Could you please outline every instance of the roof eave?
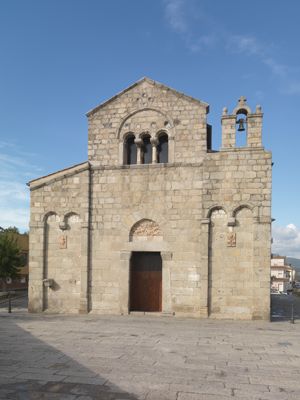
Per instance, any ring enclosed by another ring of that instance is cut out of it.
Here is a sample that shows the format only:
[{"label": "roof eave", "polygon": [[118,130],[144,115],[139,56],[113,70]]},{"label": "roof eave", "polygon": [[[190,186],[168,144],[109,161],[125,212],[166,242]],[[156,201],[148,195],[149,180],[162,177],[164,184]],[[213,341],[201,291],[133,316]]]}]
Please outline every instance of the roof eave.
[{"label": "roof eave", "polygon": [[83,171],[90,168],[90,164],[89,161],[85,161],[85,162],[73,165],[73,166],[59,170],[53,173],[37,178],[26,183],[29,188],[32,189],[41,186],[59,178],[60,179],[66,176]]}]

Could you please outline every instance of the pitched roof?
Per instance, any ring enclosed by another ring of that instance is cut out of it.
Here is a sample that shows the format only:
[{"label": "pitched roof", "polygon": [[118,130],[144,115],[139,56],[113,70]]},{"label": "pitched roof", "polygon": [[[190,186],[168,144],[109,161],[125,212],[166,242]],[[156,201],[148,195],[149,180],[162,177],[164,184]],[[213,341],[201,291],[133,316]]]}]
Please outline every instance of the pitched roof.
[{"label": "pitched roof", "polygon": [[30,181],[26,184],[32,189],[38,187],[39,187],[54,180],[61,179],[67,176],[80,172],[89,168],[89,162],[87,161],[82,163],[73,165],[73,166],[51,173],[45,176],[40,177]]},{"label": "pitched roof", "polygon": [[193,97],[187,95],[174,89],[167,86],[159,82],[153,80],[147,77],[144,77],[139,80],[133,84],[126,88],[109,99],[100,104],[86,113],[88,117],[93,114],[100,109],[120,96],[125,93],[144,82],[147,82],[151,84],[170,91],[177,95],[186,99],[197,103],[200,104],[206,108],[206,111],[208,114],[209,110],[209,104],[205,102],[199,100]]}]

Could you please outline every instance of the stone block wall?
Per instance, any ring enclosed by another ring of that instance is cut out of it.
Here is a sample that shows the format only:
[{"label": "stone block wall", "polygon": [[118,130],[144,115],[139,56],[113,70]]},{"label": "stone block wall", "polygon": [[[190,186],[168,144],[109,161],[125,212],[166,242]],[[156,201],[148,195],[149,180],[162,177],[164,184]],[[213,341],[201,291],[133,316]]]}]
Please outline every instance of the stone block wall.
[{"label": "stone block wall", "polygon": [[[269,297],[270,285],[271,221],[271,154],[262,149],[236,148],[229,151],[208,154],[203,167],[203,200],[204,218],[210,218],[209,266],[208,273],[214,283],[210,283],[211,288],[210,299],[211,315],[215,317],[269,319],[270,295]],[[222,208],[222,219],[221,227],[214,210]],[[223,279],[219,283],[213,278],[215,274]],[[228,243],[230,236],[234,243]],[[230,305],[235,302],[235,307]],[[227,286],[226,291],[223,286]]]},{"label": "stone block wall", "polygon": [[[207,105],[146,78],[88,113],[89,125],[88,147],[89,161],[31,182],[30,260],[29,311],[80,312],[127,314],[130,308],[130,260],[133,252],[159,252],[162,260],[162,312],[185,316],[245,319],[269,319],[271,219],[271,154],[263,149],[261,142],[261,127],[262,115],[260,106],[253,115],[242,97],[232,116],[227,114],[227,109],[223,109],[222,126],[223,144],[220,152],[207,152]],[[154,156],[151,164],[124,165],[124,140],[128,134],[133,134],[137,144],[145,134],[151,135],[153,147],[160,131],[168,134],[169,163],[159,164]],[[247,113],[248,140],[246,148],[235,148],[235,140],[237,116],[241,110]]]},{"label": "stone block wall", "polygon": [[207,133],[206,116],[208,109],[208,105],[195,100],[150,80],[146,79],[114,98],[87,114],[89,126],[88,141],[88,158],[92,165],[113,166],[122,165],[122,148],[125,134],[131,132],[138,137],[147,131],[153,136],[160,131],[166,131],[169,136],[172,155],[171,162],[181,162],[190,163],[202,161],[206,151],[206,137]]},{"label": "stone block wall", "polygon": [[[51,175],[43,179],[31,182],[30,250],[29,255],[30,276],[29,283],[29,310],[35,312],[45,310],[60,312],[77,312],[82,306],[80,297],[86,288],[87,282],[87,233],[89,214],[89,176],[88,163],[57,173],[52,179]],[[45,280],[53,280],[52,288],[48,288]]]},{"label": "stone block wall", "polygon": [[[194,166],[174,166],[157,164],[111,169],[94,169],[92,176],[92,210],[91,309],[96,312],[128,313],[129,259],[132,251],[157,251],[163,254],[163,311],[196,315],[200,315],[201,280],[200,275],[200,222],[202,214],[201,168]],[[153,221],[159,226],[160,236],[140,237],[136,240],[131,239],[131,230],[138,222],[147,219]],[[123,261],[124,254],[129,256]]]}]

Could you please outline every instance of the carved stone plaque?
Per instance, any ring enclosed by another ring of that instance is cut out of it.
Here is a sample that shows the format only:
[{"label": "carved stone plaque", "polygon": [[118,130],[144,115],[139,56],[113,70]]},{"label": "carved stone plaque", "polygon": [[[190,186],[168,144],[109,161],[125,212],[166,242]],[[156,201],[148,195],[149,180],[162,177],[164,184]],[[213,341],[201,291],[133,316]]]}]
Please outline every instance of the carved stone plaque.
[{"label": "carved stone plaque", "polygon": [[236,233],[232,232],[229,232],[227,235],[227,247],[236,247]]},{"label": "carved stone plaque", "polygon": [[156,222],[149,220],[143,220],[133,228],[132,235],[139,236],[157,236],[161,235],[161,231],[160,231],[159,227]]},{"label": "carved stone plaque", "polygon": [[66,249],[67,247],[67,236],[65,235],[61,235],[59,238],[59,248],[62,249]]}]

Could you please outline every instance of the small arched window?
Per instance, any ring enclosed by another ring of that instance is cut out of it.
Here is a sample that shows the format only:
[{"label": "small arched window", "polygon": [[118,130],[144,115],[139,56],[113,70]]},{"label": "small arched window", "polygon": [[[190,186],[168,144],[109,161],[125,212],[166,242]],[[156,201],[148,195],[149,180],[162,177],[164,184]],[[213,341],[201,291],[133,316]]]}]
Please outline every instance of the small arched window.
[{"label": "small arched window", "polygon": [[137,162],[137,147],[135,143],[135,138],[132,134],[126,137],[124,144],[124,164],[127,165],[136,164]]},{"label": "small arched window", "polygon": [[144,164],[151,164],[152,162],[152,145],[150,141],[150,135],[146,135],[142,137],[143,144],[142,146],[141,159],[141,163]]},{"label": "small arched window", "polygon": [[168,163],[168,136],[166,133],[162,133],[159,137],[158,140],[157,155],[158,163]]},{"label": "small arched window", "polygon": [[247,145],[247,110],[243,109],[239,109],[237,113],[236,118],[236,147],[246,147]]}]

